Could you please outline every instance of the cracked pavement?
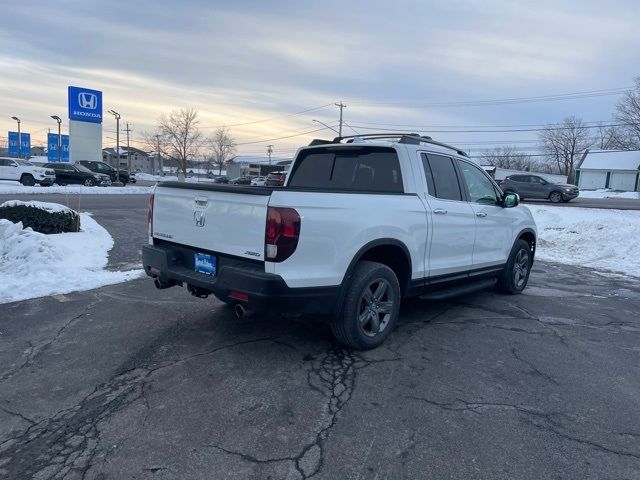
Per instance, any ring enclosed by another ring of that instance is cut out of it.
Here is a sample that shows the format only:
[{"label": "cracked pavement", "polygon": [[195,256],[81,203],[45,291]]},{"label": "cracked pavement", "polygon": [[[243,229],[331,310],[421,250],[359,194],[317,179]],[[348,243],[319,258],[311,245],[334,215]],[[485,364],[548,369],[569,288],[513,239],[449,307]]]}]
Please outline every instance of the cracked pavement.
[{"label": "cracked pavement", "polygon": [[[85,292],[0,305],[0,478],[21,479],[356,479],[441,478],[464,479],[635,479],[640,477],[640,289],[638,280],[600,274],[589,269],[537,263],[525,294],[511,297],[489,290],[442,302],[409,301],[402,307],[400,324],[383,347],[369,352],[353,352],[333,343],[328,326],[311,318],[253,315],[236,320],[228,307],[213,299],[197,300],[178,287],[158,292],[147,278]],[[129,243],[144,238],[144,230],[133,235],[106,220],[104,224],[116,239],[125,234]],[[134,262],[121,252],[117,261]]]}]

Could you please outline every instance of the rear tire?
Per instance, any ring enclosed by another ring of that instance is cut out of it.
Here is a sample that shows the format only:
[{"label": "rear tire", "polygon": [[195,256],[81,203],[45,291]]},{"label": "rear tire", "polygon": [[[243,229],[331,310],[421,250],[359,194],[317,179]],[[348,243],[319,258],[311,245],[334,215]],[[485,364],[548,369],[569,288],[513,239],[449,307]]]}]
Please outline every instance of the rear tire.
[{"label": "rear tire", "polygon": [[549,200],[553,203],[561,203],[563,200],[563,196],[561,192],[555,191],[553,192],[551,192],[549,196]]},{"label": "rear tire", "polygon": [[401,293],[398,280],[394,272],[384,264],[368,261],[361,261],[356,265],[354,273],[347,289],[340,313],[331,325],[334,335],[339,342],[349,347],[360,350],[367,350],[375,348],[382,344],[393,329],[398,319],[401,297]]},{"label": "rear tire", "polygon": [[23,174],[20,181],[23,186],[34,186],[36,182],[35,181],[34,177],[30,174]]},{"label": "rear tire", "polygon": [[525,288],[528,282],[529,277],[532,264],[532,254],[530,245],[525,240],[519,239],[515,243],[511,251],[509,258],[505,267],[499,276],[497,285],[498,289],[504,293],[511,294],[520,294]]}]

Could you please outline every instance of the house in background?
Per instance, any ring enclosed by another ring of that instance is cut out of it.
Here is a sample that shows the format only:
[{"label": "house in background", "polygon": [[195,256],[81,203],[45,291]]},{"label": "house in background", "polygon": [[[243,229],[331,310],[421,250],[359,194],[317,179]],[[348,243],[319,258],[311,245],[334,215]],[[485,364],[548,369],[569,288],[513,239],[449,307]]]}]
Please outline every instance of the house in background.
[{"label": "house in background", "polygon": [[609,189],[625,191],[640,191],[640,151],[599,151],[588,153],[576,170],[576,184],[582,189]]}]

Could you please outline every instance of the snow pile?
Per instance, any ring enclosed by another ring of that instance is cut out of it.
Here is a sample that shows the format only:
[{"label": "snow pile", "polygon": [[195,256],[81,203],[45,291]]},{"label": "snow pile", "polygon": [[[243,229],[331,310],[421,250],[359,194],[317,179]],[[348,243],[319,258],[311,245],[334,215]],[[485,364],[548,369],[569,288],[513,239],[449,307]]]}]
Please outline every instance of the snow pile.
[{"label": "snow pile", "polygon": [[52,213],[59,212],[73,212],[72,208],[59,204],[46,202],[34,201],[29,201],[12,200],[4,202],[0,206],[0,207],[4,207],[25,206],[38,208]]},{"label": "snow pile", "polygon": [[527,205],[535,219],[538,230],[538,246],[535,258],[548,261],[609,270],[640,277],[640,211],[635,211],[539,206]]},{"label": "snow pile", "polygon": [[[23,228],[21,222],[15,224],[5,219],[0,219],[0,303],[4,303],[50,295],[91,289],[110,284],[118,283],[139,277],[143,274],[143,270],[134,270],[123,272],[106,271],[108,252],[114,245],[110,234],[86,213],[81,213],[81,232],[46,235]],[[51,209],[56,208],[53,203]]]},{"label": "snow pile", "polygon": [[626,192],[616,191],[608,189],[599,189],[595,190],[580,190],[580,197],[585,198],[613,198],[636,199],[640,199],[640,192]]},{"label": "snow pile", "polygon": [[123,187],[86,187],[82,185],[73,185],[61,186],[55,185],[47,187],[43,187],[39,185],[30,186],[24,186],[17,182],[5,181],[0,181],[0,194],[49,194],[54,193],[77,194],[100,194],[104,195],[121,194],[150,194],[153,187],[137,186],[127,185]]}]

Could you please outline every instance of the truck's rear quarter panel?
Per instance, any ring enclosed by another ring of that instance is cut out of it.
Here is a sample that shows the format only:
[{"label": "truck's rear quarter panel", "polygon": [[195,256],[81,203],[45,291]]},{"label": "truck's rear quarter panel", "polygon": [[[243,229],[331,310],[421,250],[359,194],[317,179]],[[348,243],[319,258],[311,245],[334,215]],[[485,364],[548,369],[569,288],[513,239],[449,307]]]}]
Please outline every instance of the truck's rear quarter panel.
[{"label": "truck's rear quarter panel", "polygon": [[286,189],[273,190],[269,206],[295,208],[301,216],[300,236],[297,248],[291,257],[280,263],[266,262],[266,271],[282,276],[289,287],[331,286],[340,284],[348,266],[360,248],[371,241],[387,238],[393,238],[405,244],[411,256],[413,278],[422,278],[424,274],[424,251],[427,228],[425,209],[418,196],[410,194],[380,194],[294,191]]}]

